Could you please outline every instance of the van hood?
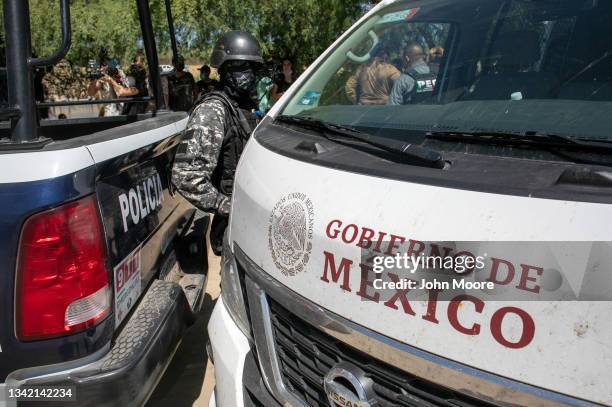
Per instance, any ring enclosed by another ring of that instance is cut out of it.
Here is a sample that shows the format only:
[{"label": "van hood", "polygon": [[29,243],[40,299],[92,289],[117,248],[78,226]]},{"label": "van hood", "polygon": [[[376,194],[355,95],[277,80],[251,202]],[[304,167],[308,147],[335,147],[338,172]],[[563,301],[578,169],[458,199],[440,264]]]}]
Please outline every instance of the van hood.
[{"label": "van hood", "polygon": [[[603,220],[612,218],[612,205],[543,199],[477,192],[384,179],[316,166],[271,152],[254,140],[249,143],[241,160],[235,186],[230,238],[254,262],[280,283],[321,307],[379,333],[436,355],[505,377],[593,402],[612,404],[612,387],[608,386],[612,354],[611,294],[607,293],[612,281],[607,271],[612,265],[612,228]],[[486,255],[480,281],[495,281],[505,296],[497,297],[487,290],[455,292],[433,298],[427,295],[416,298],[405,297],[400,289],[384,293],[373,287],[374,274],[364,259],[362,248],[371,242],[370,249],[380,242],[381,253],[391,246],[421,248],[424,254],[436,250],[430,242],[438,242],[438,250],[467,251]],[[555,281],[541,280],[550,270],[557,270]],[[543,295],[534,294],[538,286]]]}]

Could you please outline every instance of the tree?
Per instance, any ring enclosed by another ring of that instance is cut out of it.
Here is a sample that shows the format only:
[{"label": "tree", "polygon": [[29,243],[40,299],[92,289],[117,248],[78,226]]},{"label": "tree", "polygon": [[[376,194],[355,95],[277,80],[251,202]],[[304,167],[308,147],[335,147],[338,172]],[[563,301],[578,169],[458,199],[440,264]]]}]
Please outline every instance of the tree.
[{"label": "tree", "polygon": [[266,1],[260,6],[261,18],[254,30],[258,36],[267,55],[272,57],[281,58],[285,56],[291,57],[298,66],[305,66],[309,64],[323,51],[365,11],[362,1],[346,0],[303,0],[298,2],[289,0]]},{"label": "tree", "polygon": [[[304,66],[310,63],[364,12],[369,3],[358,0],[172,0],[172,9],[175,21],[176,36],[180,51],[186,57],[207,61],[217,38],[226,30],[237,29],[253,32],[261,43],[265,58],[293,57],[296,66]],[[85,65],[88,59],[96,58],[100,47],[106,47],[112,55],[125,62],[143,45],[135,0],[71,0],[73,35],[72,47],[66,58],[74,64]],[[58,46],[60,37],[59,0],[30,0],[33,50],[39,55],[48,55]],[[149,0],[159,54],[168,56],[170,52],[170,43],[165,12],[165,0]]]},{"label": "tree", "polygon": [[[115,56],[121,60],[128,60],[142,44],[135,0],[121,3],[115,0],[71,0],[72,45],[67,57],[70,62],[80,65],[85,65],[89,59],[96,59],[100,49],[104,47],[108,49],[111,56]],[[48,55],[56,49],[60,40],[59,2],[55,0],[30,0],[30,16],[32,43],[33,52],[39,55]]]}]

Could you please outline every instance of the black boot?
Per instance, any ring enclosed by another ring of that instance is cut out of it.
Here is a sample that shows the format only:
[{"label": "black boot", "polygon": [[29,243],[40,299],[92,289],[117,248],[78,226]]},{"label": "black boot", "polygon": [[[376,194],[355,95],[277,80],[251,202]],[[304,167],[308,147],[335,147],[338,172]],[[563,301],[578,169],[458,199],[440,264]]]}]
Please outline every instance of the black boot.
[{"label": "black boot", "polygon": [[211,224],[210,237],[210,243],[214,254],[221,257],[223,245],[223,237],[228,224],[228,217],[219,215],[215,215],[213,219]]}]

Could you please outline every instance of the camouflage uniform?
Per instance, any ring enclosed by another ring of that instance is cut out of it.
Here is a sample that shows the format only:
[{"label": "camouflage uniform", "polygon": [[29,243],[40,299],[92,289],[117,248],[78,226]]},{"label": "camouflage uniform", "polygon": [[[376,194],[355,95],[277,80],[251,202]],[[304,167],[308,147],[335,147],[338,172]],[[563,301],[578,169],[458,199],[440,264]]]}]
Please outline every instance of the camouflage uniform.
[{"label": "camouflage uniform", "polygon": [[85,74],[74,70],[68,61],[63,60],[54,66],[50,73],[46,74],[42,80],[42,83],[47,100],[53,101],[72,100],[87,98],[87,89],[88,81]]},{"label": "camouflage uniform", "polygon": [[186,136],[178,150],[176,157],[172,175],[172,182],[186,199],[199,209],[208,212],[214,212],[225,216],[229,214],[231,199],[215,187],[212,182],[212,175],[218,163],[225,134],[225,110],[222,102],[216,99],[208,99],[195,108],[190,116],[186,131]]},{"label": "camouflage uniform", "polygon": [[[241,155],[254,127],[250,112],[241,109],[251,110],[255,105],[251,97],[256,85],[256,70],[263,62],[259,45],[256,39],[249,33],[237,31],[231,31],[222,35],[215,45],[211,58],[211,63],[214,68],[220,69],[223,89],[205,94],[190,115],[184,139],[178,149],[173,169],[172,182],[184,197],[201,210],[215,213],[210,228],[210,242],[213,252],[219,256],[222,252],[222,241],[228,222],[231,203],[230,198],[233,189],[235,174]],[[183,61],[179,56],[176,63],[178,69],[182,69]]]}]

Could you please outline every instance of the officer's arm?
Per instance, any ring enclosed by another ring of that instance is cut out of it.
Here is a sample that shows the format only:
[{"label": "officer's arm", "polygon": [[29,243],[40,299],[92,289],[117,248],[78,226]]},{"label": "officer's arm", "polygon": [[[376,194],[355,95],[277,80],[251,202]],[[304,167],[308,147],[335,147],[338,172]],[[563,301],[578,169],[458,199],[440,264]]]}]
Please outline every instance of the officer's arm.
[{"label": "officer's arm", "polygon": [[405,76],[400,76],[394,83],[391,91],[389,96],[388,105],[399,105],[403,104],[405,91]]},{"label": "officer's arm", "polygon": [[416,82],[410,75],[404,74],[399,77],[394,83],[390,96],[388,104],[393,105],[400,105],[409,103],[409,98],[414,89]]},{"label": "officer's arm", "polygon": [[228,215],[230,208],[230,199],[214,187],[211,179],[218,162],[221,151],[225,130],[224,109],[220,101],[207,101],[194,110],[190,117],[186,132],[186,137],[178,148],[172,175],[172,182],[181,194],[196,207],[207,212],[215,212],[222,215]]}]

